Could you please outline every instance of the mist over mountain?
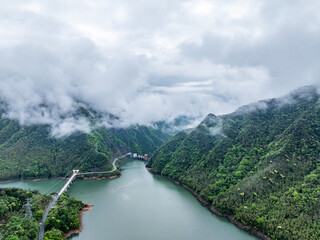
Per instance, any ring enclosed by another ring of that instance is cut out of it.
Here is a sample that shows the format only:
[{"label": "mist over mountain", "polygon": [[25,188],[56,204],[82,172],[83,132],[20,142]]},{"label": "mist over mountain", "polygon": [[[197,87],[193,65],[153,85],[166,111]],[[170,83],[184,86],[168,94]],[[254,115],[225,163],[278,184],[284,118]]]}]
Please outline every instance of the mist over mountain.
[{"label": "mist over mountain", "polygon": [[[49,125],[41,124],[33,124],[28,126],[20,125],[17,121],[3,118],[0,121],[0,180],[14,179],[43,178],[63,176],[69,176],[72,169],[76,168],[82,171],[107,170],[112,169],[112,160],[117,156],[132,152],[151,155],[170,135],[150,127],[137,125],[125,128],[108,128],[101,126],[94,125],[87,134],[82,130],[74,129],[73,133],[69,135],[64,135],[52,136],[52,130]],[[84,119],[88,124],[91,121],[82,116],[75,118]],[[88,114],[88,110],[82,109],[82,114]],[[66,129],[66,133],[70,133],[70,129]]]},{"label": "mist over mountain", "polygon": [[320,203],[319,187],[320,181],[320,95],[317,88],[312,86],[307,86],[298,89],[285,96],[279,98],[264,100],[241,107],[231,114],[219,115],[210,114],[196,127],[188,131],[182,131],[171,138],[157,150],[147,165],[155,172],[172,178],[192,189],[221,213],[228,214],[241,223],[248,226],[249,231],[259,230],[274,239],[317,239],[320,233],[320,221],[318,216]]},{"label": "mist over mountain", "polygon": [[140,154],[147,154],[151,155],[170,135],[152,127],[138,125],[124,126],[120,125],[118,117],[111,114],[94,110],[84,103],[76,102],[73,107],[72,111],[59,114],[59,111],[53,107],[42,104],[23,115],[17,120],[11,114],[10,107],[4,102],[2,102],[0,116],[0,179],[39,178],[37,177],[47,178],[68,175],[73,168],[78,168],[83,171],[102,170],[108,170],[112,167],[111,163],[113,158],[130,152],[134,152]]},{"label": "mist over mountain", "polygon": [[171,134],[175,134],[183,130],[192,128],[196,126],[201,120],[193,117],[187,116],[180,116],[170,121],[162,121],[154,122],[150,125],[153,127],[161,131],[173,135]]},{"label": "mist over mountain", "polygon": [[[47,178],[68,176],[74,168],[84,171],[107,171],[113,168],[113,159],[129,152],[153,156],[147,164],[154,172],[182,183],[217,210],[248,227],[242,227],[255,233],[259,231],[279,240],[309,240],[320,239],[320,54],[320,0],[292,0],[288,1],[270,0],[140,0],[136,1],[128,0],[1,0],[0,15],[0,180]],[[10,216],[14,203],[6,196],[2,206]],[[0,240],[2,229],[7,232],[8,215],[0,219]],[[154,214],[149,215],[147,220],[151,225]],[[109,234],[108,229],[102,228],[104,236]],[[15,223],[22,233],[27,230]],[[15,234],[15,228],[11,228],[10,233]],[[215,232],[223,234],[223,228]],[[113,174],[121,175],[117,169]],[[198,238],[203,239],[202,230]],[[59,225],[66,229],[61,221]],[[209,226],[196,221],[202,226]],[[35,229],[40,226],[35,222]]]},{"label": "mist over mountain", "polygon": [[[19,121],[21,125],[48,124],[52,129],[52,135],[57,136],[67,135],[77,131],[88,132],[91,125],[83,118],[72,117],[81,106],[107,115],[101,124],[107,126],[127,127],[135,124],[146,125],[158,122],[172,122],[184,115],[195,120],[195,124],[210,112],[214,112],[218,115],[230,113],[240,106],[266,98],[278,97],[302,85],[319,85],[319,20],[318,16],[319,2],[315,0],[306,4],[299,0],[290,5],[277,1],[224,1],[190,0],[173,2],[168,0],[160,1],[102,1],[72,0],[67,3],[46,0],[40,1],[14,1],[3,0],[0,11],[0,64],[0,99],[6,103],[7,111],[5,117]],[[117,121],[109,121],[108,115],[117,116]]]}]

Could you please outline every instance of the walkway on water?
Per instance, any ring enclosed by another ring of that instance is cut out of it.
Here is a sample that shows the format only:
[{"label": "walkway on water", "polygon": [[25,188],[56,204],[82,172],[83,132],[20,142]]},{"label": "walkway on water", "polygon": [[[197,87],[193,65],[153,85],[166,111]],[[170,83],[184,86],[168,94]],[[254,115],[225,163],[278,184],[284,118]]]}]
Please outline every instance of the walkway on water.
[{"label": "walkway on water", "polygon": [[130,156],[130,152],[126,154],[121,156],[117,158],[115,158],[112,164],[113,165],[113,169],[109,171],[101,172],[91,172],[79,173],[79,171],[77,170],[73,170],[73,174],[72,175],[68,180],[67,182],[59,192],[56,196],[53,197],[53,200],[48,207],[45,212],[43,216],[42,220],[40,224],[39,235],[39,240],[43,240],[44,236],[45,224],[46,219],[48,216],[50,210],[56,203],[60,197],[70,186],[72,182],[76,177],[78,175],[98,174],[104,174],[111,173],[117,170],[116,163],[119,159],[125,157]]}]

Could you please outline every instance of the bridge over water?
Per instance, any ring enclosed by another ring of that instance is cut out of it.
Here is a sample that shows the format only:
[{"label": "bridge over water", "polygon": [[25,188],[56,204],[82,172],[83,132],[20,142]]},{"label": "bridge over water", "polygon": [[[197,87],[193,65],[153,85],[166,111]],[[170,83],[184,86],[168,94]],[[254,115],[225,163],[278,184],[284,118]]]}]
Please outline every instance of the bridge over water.
[{"label": "bridge over water", "polygon": [[69,178],[67,182],[62,188],[57,195],[53,197],[53,201],[50,203],[43,216],[42,220],[40,224],[39,235],[39,240],[43,240],[44,236],[45,224],[45,222],[48,216],[50,210],[56,203],[60,197],[71,185],[73,181],[76,177],[80,175],[99,174],[107,174],[116,171],[117,167],[116,166],[116,162],[121,158],[131,156],[131,153],[127,153],[127,154],[120,156],[122,157],[115,158],[112,164],[113,165],[113,169],[109,171],[101,172],[88,172],[80,173],[79,170],[72,170],[73,172],[72,176]]}]

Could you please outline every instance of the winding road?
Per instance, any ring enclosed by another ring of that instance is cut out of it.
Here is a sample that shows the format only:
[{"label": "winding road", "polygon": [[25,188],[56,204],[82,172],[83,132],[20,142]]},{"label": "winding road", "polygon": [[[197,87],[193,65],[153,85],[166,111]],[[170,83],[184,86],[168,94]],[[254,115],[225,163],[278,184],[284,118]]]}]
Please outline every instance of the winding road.
[{"label": "winding road", "polygon": [[121,158],[128,156],[128,154],[124,154],[126,155],[122,155],[121,157],[115,158],[112,164],[113,165],[113,169],[109,171],[101,172],[89,172],[79,173],[76,175],[81,175],[96,174],[105,174],[113,172],[117,169],[116,164],[117,161]]}]

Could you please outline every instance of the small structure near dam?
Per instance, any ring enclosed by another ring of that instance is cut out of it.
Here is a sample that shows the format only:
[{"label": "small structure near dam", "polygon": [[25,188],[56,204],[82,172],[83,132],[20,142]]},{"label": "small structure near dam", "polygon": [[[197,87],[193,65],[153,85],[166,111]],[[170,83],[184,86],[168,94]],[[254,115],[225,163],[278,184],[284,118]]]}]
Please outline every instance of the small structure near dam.
[{"label": "small structure near dam", "polygon": [[129,155],[128,156],[132,158],[141,160],[146,161],[148,161],[149,160],[148,155],[149,154],[139,155],[136,153],[131,154],[133,153],[129,153]]}]

